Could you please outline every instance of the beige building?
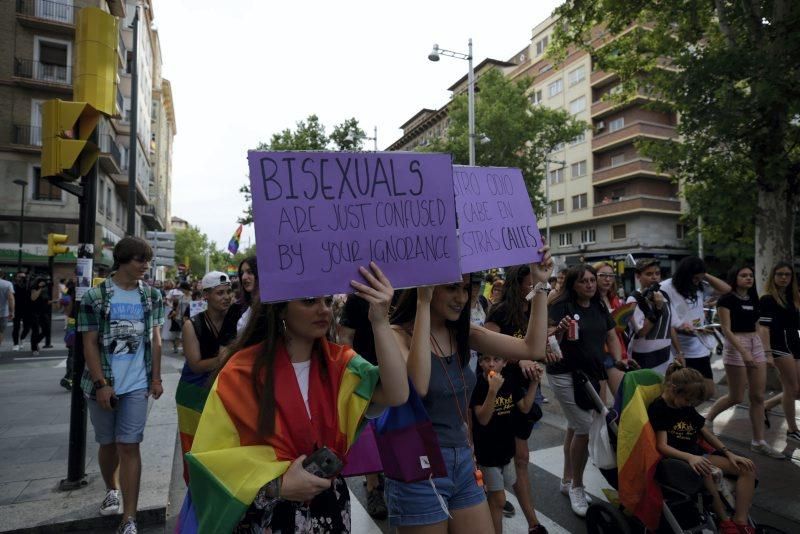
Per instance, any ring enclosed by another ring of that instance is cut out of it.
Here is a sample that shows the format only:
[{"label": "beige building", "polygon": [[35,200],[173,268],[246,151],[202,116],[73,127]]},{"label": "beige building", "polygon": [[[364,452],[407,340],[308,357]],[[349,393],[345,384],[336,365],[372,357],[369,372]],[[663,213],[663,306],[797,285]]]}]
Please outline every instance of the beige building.
[{"label": "beige building", "polygon": [[[121,0],[19,0],[0,3],[0,156],[0,264],[13,272],[16,268],[19,233],[20,203],[24,210],[23,245],[23,269],[45,270],[47,233],[67,233],[70,245],[77,245],[78,198],[56,187],[40,177],[42,102],[54,98],[73,99],[73,66],[75,62],[75,25],[78,9],[85,7],[97,7],[121,18],[118,51],[118,82],[116,115],[110,119],[103,118],[98,127],[100,151],[97,189],[95,259],[96,265],[110,267],[112,246],[126,234],[128,206],[128,156],[130,149],[130,109],[134,3]],[[176,132],[175,116],[169,82],[161,77],[161,53],[157,31],[153,29],[153,5],[149,0],[140,8],[139,53],[139,101],[136,149],[137,171],[136,235],[143,235],[146,230],[165,230],[170,217],[171,161],[172,139]],[[72,253],[56,257],[56,277],[68,276],[75,258]],[[14,180],[24,180],[26,184],[24,190]]]},{"label": "beige building", "polygon": [[[479,64],[499,68],[508,78],[531,77],[534,81],[530,93],[531,103],[568,111],[591,126],[584,135],[561,147],[550,155],[550,162],[546,179],[549,185],[551,236],[553,252],[560,266],[603,259],[622,261],[630,253],[637,257],[648,255],[662,258],[664,267],[669,268],[674,260],[689,253],[684,242],[685,227],[678,220],[684,208],[679,197],[678,186],[672,182],[670,176],[657,172],[653,163],[638,153],[634,143],[640,139],[664,139],[676,137],[674,114],[653,111],[642,106],[651,99],[643,94],[623,103],[611,100],[619,82],[616,75],[595,70],[590,54],[584,51],[572,52],[560,65],[554,65],[545,55],[556,20],[549,18],[533,28],[531,42],[507,61],[487,60]],[[423,109],[402,126],[403,136],[390,146],[389,150],[411,150],[432,136],[442,135],[446,132],[448,103],[438,110]],[[454,96],[467,87],[465,76],[450,88]],[[541,229],[544,233],[544,221],[539,221]]]}]

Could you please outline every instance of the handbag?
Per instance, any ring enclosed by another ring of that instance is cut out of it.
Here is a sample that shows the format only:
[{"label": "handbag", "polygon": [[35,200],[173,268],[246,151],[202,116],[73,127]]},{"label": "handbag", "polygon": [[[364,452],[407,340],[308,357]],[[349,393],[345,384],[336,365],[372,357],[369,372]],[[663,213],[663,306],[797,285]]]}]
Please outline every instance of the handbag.
[{"label": "handbag", "polygon": [[606,415],[599,413],[594,413],[592,423],[589,432],[589,441],[588,448],[589,454],[593,462],[598,469],[612,469],[617,467],[616,453],[611,443],[606,422]]},{"label": "handbag", "polygon": [[388,408],[375,423],[375,438],[384,472],[388,478],[407,483],[448,476],[445,464],[434,428],[418,394],[409,379],[409,396],[407,402],[400,406]]},{"label": "handbag", "polygon": [[590,377],[582,371],[578,370],[572,370],[572,376],[573,390],[575,403],[580,409],[588,411],[593,410],[598,410],[598,408],[587,390],[587,384],[591,384],[595,391],[599,393],[600,389],[599,381]]},{"label": "handbag", "polygon": [[371,420],[367,422],[357,439],[348,452],[345,459],[345,465],[341,473],[342,476],[347,477],[382,472],[383,468],[376,439],[374,430],[375,422]]}]

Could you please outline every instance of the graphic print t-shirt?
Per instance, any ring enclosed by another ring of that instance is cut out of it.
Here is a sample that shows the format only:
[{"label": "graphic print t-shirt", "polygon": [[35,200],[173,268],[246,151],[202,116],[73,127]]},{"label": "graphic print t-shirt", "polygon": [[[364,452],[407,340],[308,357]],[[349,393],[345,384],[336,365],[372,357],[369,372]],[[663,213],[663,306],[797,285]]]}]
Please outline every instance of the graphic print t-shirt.
[{"label": "graphic print t-shirt", "polygon": [[493,415],[487,425],[481,425],[475,412],[476,407],[484,403],[488,394],[488,382],[482,377],[478,381],[471,398],[473,439],[477,461],[479,465],[489,467],[497,467],[506,465],[514,457],[515,449],[514,427],[512,416],[512,411],[525,393],[519,386],[512,381],[506,380],[496,394]]},{"label": "graphic print t-shirt", "polygon": [[143,307],[138,289],[124,290],[115,285],[113,296],[110,303],[110,328],[112,339],[108,353],[115,381],[114,390],[117,395],[141,389],[148,387],[144,358],[144,334],[145,328]]},{"label": "graphic print t-shirt", "polygon": [[648,409],[648,415],[654,431],[667,431],[667,444],[678,450],[692,454],[702,454],[702,450],[698,442],[699,434],[705,423],[704,417],[699,414],[694,407],[689,406],[680,408],[674,408],[669,406],[661,396],[651,403]]}]

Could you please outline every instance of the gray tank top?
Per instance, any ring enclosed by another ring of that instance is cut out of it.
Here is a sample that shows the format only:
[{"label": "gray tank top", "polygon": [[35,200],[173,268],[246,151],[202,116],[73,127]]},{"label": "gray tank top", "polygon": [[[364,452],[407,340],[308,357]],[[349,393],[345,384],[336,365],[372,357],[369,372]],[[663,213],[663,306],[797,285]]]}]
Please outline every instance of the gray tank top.
[{"label": "gray tank top", "polygon": [[[457,353],[446,358],[441,358],[432,353],[430,382],[427,395],[421,400],[429,415],[441,447],[468,447],[469,443],[466,433],[465,424],[461,414],[466,418],[470,399],[476,383],[476,374],[466,365],[461,366]],[[460,408],[460,413],[456,406],[457,401]],[[463,368],[463,381],[462,372],[459,367]],[[445,376],[445,367],[447,372]]]}]

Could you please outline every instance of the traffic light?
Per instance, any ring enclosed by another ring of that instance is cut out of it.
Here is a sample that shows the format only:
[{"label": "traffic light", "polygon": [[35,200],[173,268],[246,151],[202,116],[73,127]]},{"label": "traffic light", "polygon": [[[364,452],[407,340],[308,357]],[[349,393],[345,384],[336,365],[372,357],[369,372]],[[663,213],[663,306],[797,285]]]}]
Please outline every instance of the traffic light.
[{"label": "traffic light", "polygon": [[118,19],[100,9],[88,7],[80,10],[77,17],[76,34],[76,59],[74,89],[74,97],[76,101],[89,103],[96,110],[109,116],[115,113],[117,66],[117,49],[119,37]]},{"label": "traffic light", "polygon": [[87,173],[98,157],[99,149],[95,144],[88,141],[89,137],[98,124],[100,115],[93,107],[84,102],[71,102],[56,99],[43,102],[42,131],[43,129],[41,177],[58,177],[68,180],[75,180]]},{"label": "traffic light", "polygon": [[63,234],[48,233],[48,256],[55,256],[61,254],[65,254],[69,251],[68,247],[63,244],[68,240],[68,235]]}]

